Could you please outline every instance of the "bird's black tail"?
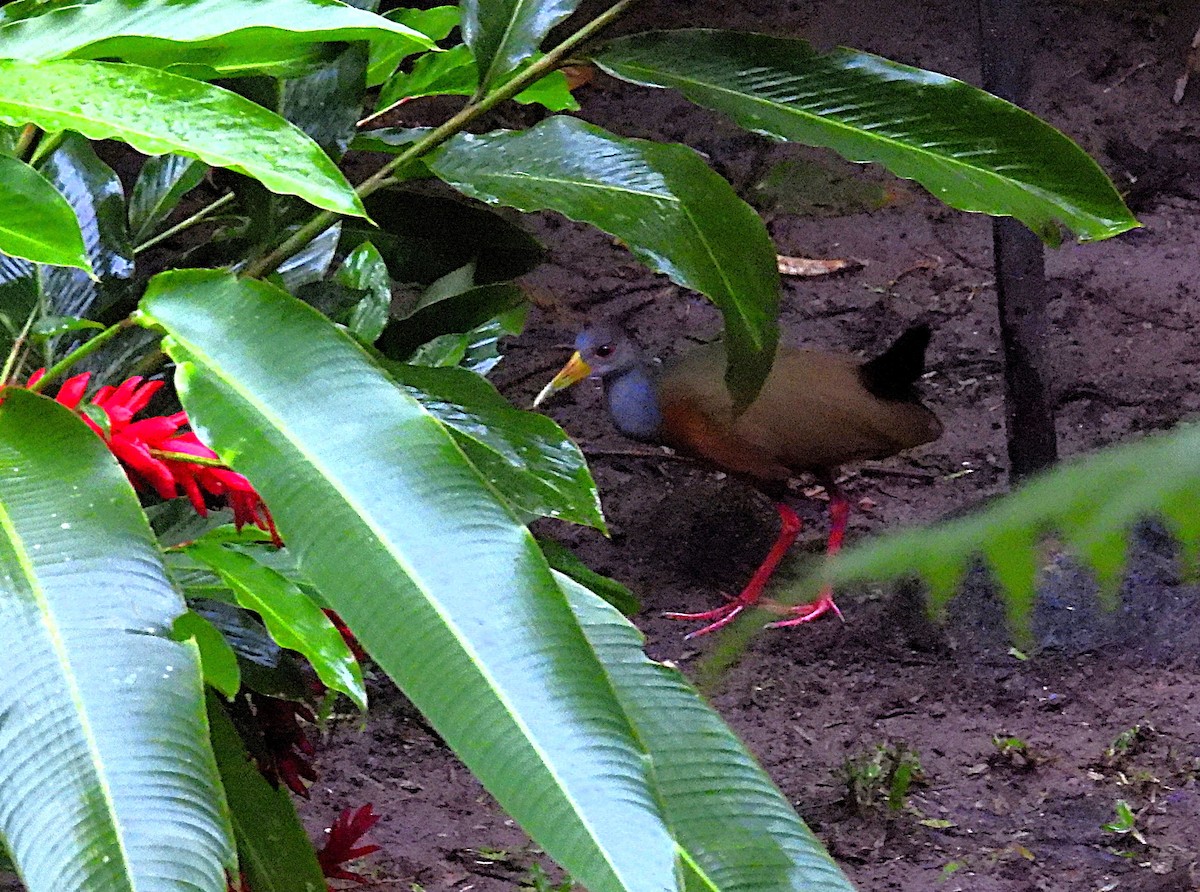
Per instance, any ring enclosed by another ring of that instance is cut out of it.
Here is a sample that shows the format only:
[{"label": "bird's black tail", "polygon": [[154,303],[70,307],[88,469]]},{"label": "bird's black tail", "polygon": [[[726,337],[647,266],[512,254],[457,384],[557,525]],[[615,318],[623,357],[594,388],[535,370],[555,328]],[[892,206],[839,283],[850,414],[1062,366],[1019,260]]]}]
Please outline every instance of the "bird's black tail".
[{"label": "bird's black tail", "polygon": [[926,323],[908,328],[884,353],[860,366],[860,373],[863,384],[868,391],[881,399],[896,400],[907,400],[916,399],[914,385],[925,371],[925,353],[931,338],[931,329]]}]

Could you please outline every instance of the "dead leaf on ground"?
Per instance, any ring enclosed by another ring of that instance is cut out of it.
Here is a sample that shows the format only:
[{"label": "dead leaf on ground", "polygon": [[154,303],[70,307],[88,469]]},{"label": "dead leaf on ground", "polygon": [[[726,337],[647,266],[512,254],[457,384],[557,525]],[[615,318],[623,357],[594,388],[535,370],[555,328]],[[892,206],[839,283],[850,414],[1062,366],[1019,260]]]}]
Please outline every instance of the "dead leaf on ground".
[{"label": "dead leaf on ground", "polygon": [[777,255],[778,270],[780,274],[785,275],[803,277],[814,277],[828,275],[844,271],[860,269],[865,265],[864,261],[851,258],[825,259],[798,257]]}]

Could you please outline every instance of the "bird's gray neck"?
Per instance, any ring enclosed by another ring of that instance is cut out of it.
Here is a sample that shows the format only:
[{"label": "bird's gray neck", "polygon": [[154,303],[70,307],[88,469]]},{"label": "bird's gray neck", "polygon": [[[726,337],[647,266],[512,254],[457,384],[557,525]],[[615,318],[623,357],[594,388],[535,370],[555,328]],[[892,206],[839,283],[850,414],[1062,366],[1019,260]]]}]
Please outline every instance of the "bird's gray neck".
[{"label": "bird's gray neck", "polygon": [[648,441],[656,440],[662,424],[662,417],[652,377],[645,363],[633,367],[611,375],[604,379],[605,392],[610,414],[617,428],[625,435],[634,439]]}]

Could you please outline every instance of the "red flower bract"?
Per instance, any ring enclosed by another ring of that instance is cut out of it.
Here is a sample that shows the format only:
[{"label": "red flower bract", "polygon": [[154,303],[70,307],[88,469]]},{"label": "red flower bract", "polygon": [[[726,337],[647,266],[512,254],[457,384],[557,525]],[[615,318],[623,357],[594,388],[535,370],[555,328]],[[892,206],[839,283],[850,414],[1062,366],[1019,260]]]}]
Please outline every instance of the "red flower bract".
[{"label": "red flower bract", "polygon": [[[220,458],[190,431],[179,432],[189,423],[185,412],[132,421],[163,385],[163,381],[146,381],[135,375],[116,387],[106,385],[96,392],[90,404],[102,410],[108,421],[107,430],[84,411],[80,416],[106,443],[124,467],[134,486],[139,489],[151,489],[167,500],[185,494],[200,516],[207,516],[206,495],[224,500],[232,510],[237,528],[252,524],[267,529],[277,547],[282,544],[270,513],[260,496],[245,477],[225,467],[208,464]],[[56,401],[77,412],[91,374],[85,373],[67,379],[59,389]],[[33,386],[45,375],[44,368],[34,373],[26,386]],[[192,456],[207,463],[197,463],[177,456]]]},{"label": "red flower bract", "polygon": [[372,844],[356,846],[357,841],[379,822],[380,816],[372,812],[372,804],[368,803],[356,810],[344,809],[328,831],[328,839],[318,854],[318,860],[326,877],[363,883],[367,880],[357,873],[342,867],[344,863],[378,851],[380,846]]}]

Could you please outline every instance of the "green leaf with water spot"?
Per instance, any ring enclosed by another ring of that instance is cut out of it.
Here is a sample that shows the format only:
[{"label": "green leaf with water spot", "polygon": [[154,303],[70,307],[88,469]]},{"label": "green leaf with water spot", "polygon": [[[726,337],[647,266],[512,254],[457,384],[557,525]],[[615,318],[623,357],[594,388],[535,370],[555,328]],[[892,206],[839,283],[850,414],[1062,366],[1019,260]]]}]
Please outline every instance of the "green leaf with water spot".
[{"label": "green leaf with water spot", "polygon": [[366,216],[360,201],[340,170],[308,136],[279,116],[234,93],[220,87],[146,67],[107,62],[66,60],[35,63],[0,59],[0,121],[18,124],[33,123],[47,131],[72,130],[92,139],[117,139],[148,155],[177,153],[254,177],[271,191],[298,196],[318,207],[353,216]]},{"label": "green leaf with water spot", "polygon": [[730,364],[727,380],[738,402],[746,405],[758,391],[772,363],[778,338],[777,318],[780,286],[774,247],[761,219],[694,151],[685,147],[618,137],[571,117],[555,116],[526,131],[458,135],[426,158],[433,173],[470,197],[527,211],[552,210],[591,224],[621,239],[641,261],[679,284],[707,295],[723,313]]},{"label": "green leaf with water spot", "polygon": [[8,255],[40,263],[73,267],[90,272],[91,267],[86,255],[78,221],[66,200],[43,176],[22,161],[0,154],[0,251]]},{"label": "green leaf with water spot", "polygon": [[1020,108],[961,81],[844,47],[823,54],[803,40],[740,32],[692,29],[651,32],[613,40],[594,55],[594,61],[612,75],[642,85],[674,88],[695,103],[722,112],[747,129],[775,138],[831,148],[853,162],[879,162],[899,176],[917,181],[945,203],[962,210],[1016,217],[1049,244],[1058,244],[1063,226],[1081,240],[1109,238],[1139,225],[1104,172],[1078,145],[1048,124]]}]

